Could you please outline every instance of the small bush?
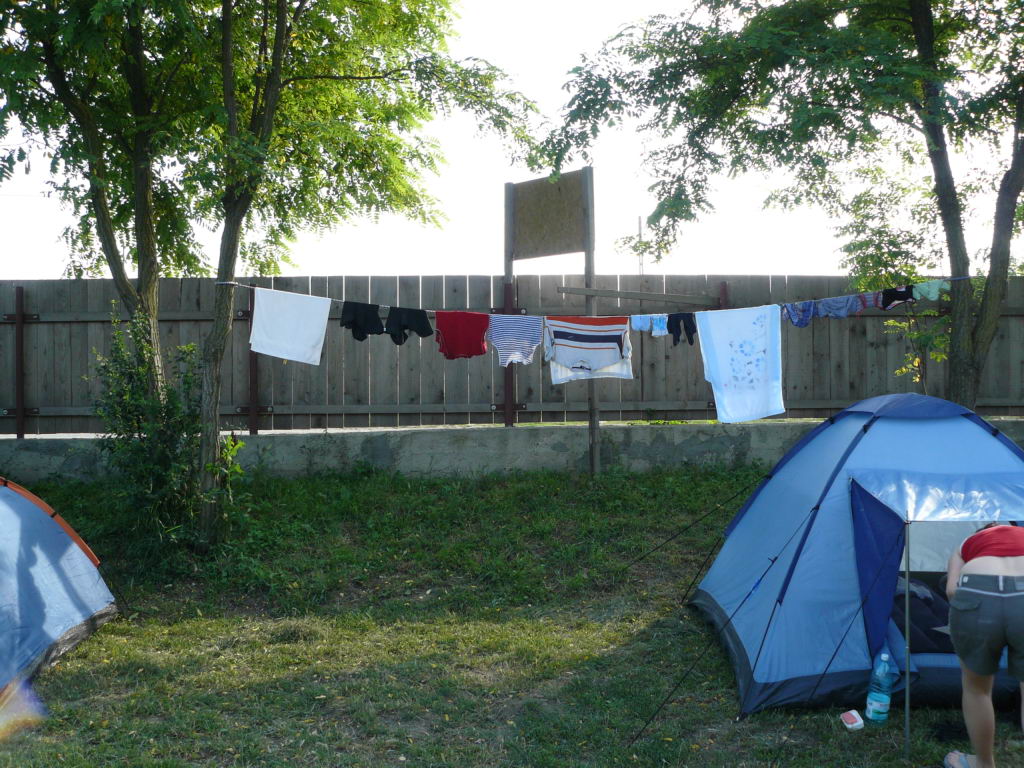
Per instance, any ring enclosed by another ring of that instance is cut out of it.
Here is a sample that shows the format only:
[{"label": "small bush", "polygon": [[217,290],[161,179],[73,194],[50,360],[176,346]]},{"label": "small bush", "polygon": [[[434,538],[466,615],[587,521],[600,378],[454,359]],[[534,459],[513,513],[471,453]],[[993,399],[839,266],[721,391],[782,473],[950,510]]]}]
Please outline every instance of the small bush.
[{"label": "small bush", "polygon": [[194,518],[200,499],[199,456],[201,387],[198,372],[198,355],[194,345],[181,346],[173,350],[167,378],[162,380],[155,375],[159,364],[149,340],[147,319],[138,314],[123,331],[115,321],[111,351],[108,357],[99,356],[98,375],[104,389],[95,407],[106,428],[101,443],[116,483],[115,495],[121,518],[131,527],[123,533],[132,536],[130,549],[150,551],[145,554],[154,555],[191,538]]}]

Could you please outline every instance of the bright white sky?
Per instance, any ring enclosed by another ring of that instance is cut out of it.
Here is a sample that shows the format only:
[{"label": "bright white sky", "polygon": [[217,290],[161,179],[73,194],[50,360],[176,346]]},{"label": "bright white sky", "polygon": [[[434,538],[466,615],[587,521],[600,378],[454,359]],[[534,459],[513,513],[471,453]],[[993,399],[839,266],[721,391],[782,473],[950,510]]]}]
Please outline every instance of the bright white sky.
[{"label": "bright white sky", "polygon": [[[433,122],[427,131],[439,139],[448,162],[428,185],[447,219],[442,228],[423,227],[392,216],[376,222],[347,222],[325,235],[302,234],[292,246],[293,267],[285,266],[286,275],[394,274],[501,274],[503,270],[503,184],[533,178],[531,171],[510,165],[497,138],[477,134],[473,120],[457,116]],[[556,120],[568,96],[561,88],[582,53],[593,52],[624,24],[658,13],[678,13],[680,0],[634,0],[628,3],[607,3],[588,0],[524,0],[502,4],[486,0],[462,0],[453,55],[484,57],[507,72],[518,89],[537,102],[543,115]],[[840,274],[836,242],[829,222],[818,210],[785,212],[760,205],[771,185],[764,179],[745,177],[720,183],[716,213],[686,229],[674,253],[659,264],[644,264],[644,272],[676,274]],[[629,131],[603,134],[594,152],[596,227],[596,268],[599,273],[637,274],[637,257],[616,252],[615,239],[637,232],[638,217],[646,217],[654,205],[642,167],[643,140]],[[0,232],[4,232],[0,279],[61,278],[67,257],[58,236],[71,217],[45,194],[46,159],[38,157],[29,176],[20,174],[0,188]],[[582,273],[582,255],[566,255],[519,262],[516,268],[520,274]],[[209,239],[208,255],[215,256],[216,238]]]}]

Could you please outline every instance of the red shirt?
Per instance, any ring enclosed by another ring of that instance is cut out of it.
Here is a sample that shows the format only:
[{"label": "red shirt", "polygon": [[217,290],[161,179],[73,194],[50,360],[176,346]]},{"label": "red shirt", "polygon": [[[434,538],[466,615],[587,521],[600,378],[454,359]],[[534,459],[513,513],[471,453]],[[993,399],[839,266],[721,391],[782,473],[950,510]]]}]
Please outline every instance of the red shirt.
[{"label": "red shirt", "polygon": [[490,314],[461,311],[437,311],[435,315],[436,337],[440,351],[446,359],[466,358],[486,354],[487,346],[484,336],[489,328]]},{"label": "red shirt", "polygon": [[984,556],[1005,557],[1024,556],[1024,527],[1004,525],[998,525],[977,532],[963,541],[960,548],[961,557],[965,563],[976,558]]}]

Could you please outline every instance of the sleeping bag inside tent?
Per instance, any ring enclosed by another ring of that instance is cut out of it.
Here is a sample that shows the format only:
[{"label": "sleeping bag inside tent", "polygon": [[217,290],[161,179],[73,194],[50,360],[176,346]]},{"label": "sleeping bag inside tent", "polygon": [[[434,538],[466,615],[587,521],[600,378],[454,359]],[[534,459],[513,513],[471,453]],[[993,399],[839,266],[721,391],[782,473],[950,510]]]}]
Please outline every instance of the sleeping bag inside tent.
[{"label": "sleeping bag inside tent", "polygon": [[[1024,451],[993,426],[963,406],[924,395],[904,394],[874,397],[855,404],[823,422],[796,444],[761,482],[727,527],[723,546],[691,601],[707,615],[730,654],[737,678],[742,715],[785,704],[864,704],[873,659],[881,651],[889,652],[902,673],[895,689],[902,691],[908,667],[913,703],[959,703],[960,667],[948,636],[944,578],[949,556],[962,540],[989,521],[1024,521]],[[1006,672],[1004,660],[995,682],[995,695],[1010,695],[1018,685]],[[904,627],[905,592],[911,592],[910,659],[906,659]],[[905,553],[909,550],[910,584],[904,580]]]},{"label": "sleeping bag inside tent", "polygon": [[14,483],[0,477],[0,691],[13,680],[26,678],[71,648],[117,612],[114,599],[100,575],[96,557],[65,521],[38,497]]}]

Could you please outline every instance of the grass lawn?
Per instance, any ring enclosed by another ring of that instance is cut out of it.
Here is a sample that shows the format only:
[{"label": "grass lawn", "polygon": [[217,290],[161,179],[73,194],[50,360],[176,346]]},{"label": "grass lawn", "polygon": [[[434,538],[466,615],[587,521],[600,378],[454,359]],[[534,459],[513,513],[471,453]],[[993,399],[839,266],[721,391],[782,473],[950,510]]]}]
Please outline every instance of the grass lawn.
[{"label": "grass lawn", "polygon": [[[51,714],[44,724],[0,744],[0,765],[21,768],[120,766],[167,768],[182,766],[393,766],[491,768],[506,766],[811,766],[902,766],[902,710],[884,727],[847,734],[838,720],[839,710],[770,710],[737,723],[736,685],[726,655],[700,617],[681,605],[682,595],[726,523],[762,473],[756,468],[690,468],[641,474],[610,473],[600,478],[553,473],[467,480],[412,480],[372,473],[291,480],[253,478],[242,494],[243,522],[233,542],[203,562],[181,554],[169,563],[130,561],[132,533],[106,515],[102,487],[48,484],[34,489],[65,515],[106,561],[108,580],[124,594],[131,616],[108,625],[35,682]],[[958,709],[915,709],[912,766],[939,766],[946,750],[967,747]],[[739,494],[706,520],[630,569],[626,563],[735,494]],[[628,742],[694,661],[686,683],[635,744]],[[1008,712],[999,723],[1000,743],[1015,735]]]}]

